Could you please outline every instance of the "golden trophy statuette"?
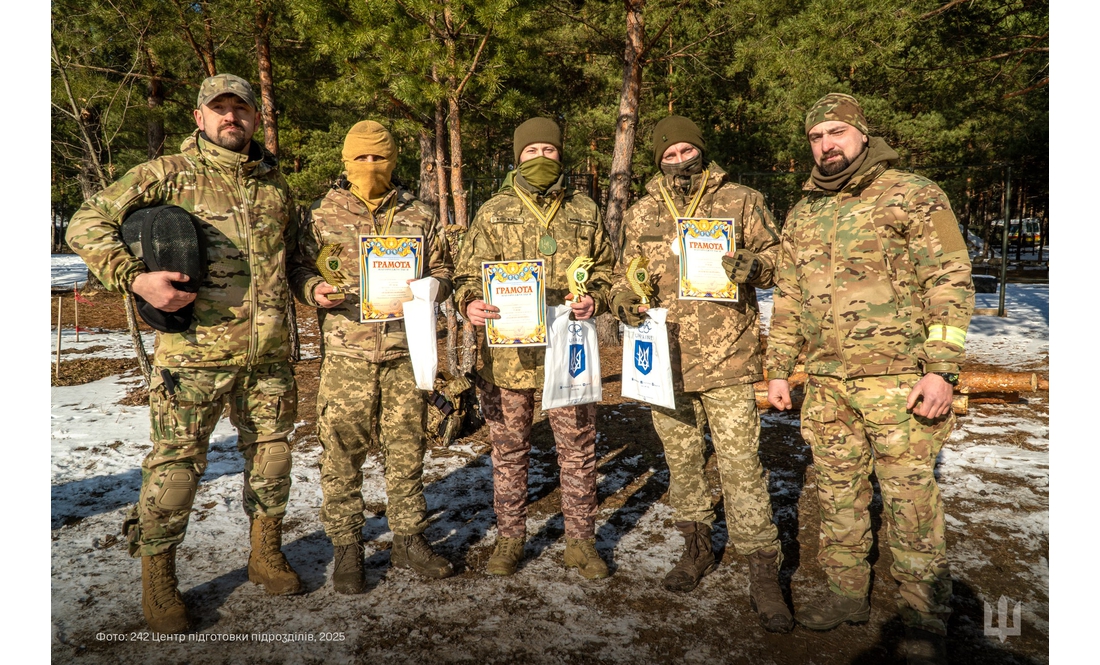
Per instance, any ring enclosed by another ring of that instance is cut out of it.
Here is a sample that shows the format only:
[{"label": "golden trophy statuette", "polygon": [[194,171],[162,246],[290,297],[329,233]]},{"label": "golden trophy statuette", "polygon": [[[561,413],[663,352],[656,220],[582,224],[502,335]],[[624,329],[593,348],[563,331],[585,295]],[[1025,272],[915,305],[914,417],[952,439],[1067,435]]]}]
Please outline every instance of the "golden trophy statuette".
[{"label": "golden trophy statuette", "polygon": [[573,295],[575,302],[587,294],[586,284],[590,277],[589,269],[594,265],[594,259],[582,256],[576,258],[569,266],[567,275],[570,293]]},{"label": "golden trophy statuette", "polygon": [[648,271],[648,258],[643,256],[633,257],[629,263],[626,272],[628,282],[633,290],[641,299],[642,304],[648,304],[652,295],[653,289]]},{"label": "golden trophy statuette", "polygon": [[321,275],[327,283],[334,287],[335,291],[324,296],[329,300],[335,302],[343,301],[346,294],[342,291],[341,286],[347,279],[341,268],[342,264],[340,257],[344,247],[337,243],[323,245],[316,262],[316,266]]}]

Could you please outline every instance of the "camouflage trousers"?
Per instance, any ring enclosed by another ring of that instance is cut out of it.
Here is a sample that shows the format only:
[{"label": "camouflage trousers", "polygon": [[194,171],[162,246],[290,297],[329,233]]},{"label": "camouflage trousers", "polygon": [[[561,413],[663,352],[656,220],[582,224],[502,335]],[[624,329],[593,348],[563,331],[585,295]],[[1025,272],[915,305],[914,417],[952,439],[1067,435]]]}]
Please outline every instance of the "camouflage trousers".
[{"label": "camouflage trousers", "polygon": [[868,596],[871,570],[867,560],[872,544],[870,506],[873,496],[870,474],[876,474],[883,499],[888,543],[893,559],[891,574],[900,585],[899,611],[905,623],[943,634],[950,611],[951,580],[945,553],[945,518],[941,495],[933,473],[936,458],[956,422],[953,413],[933,421],[906,412],[907,397],[920,376],[908,374],[844,380],[825,376],[811,376],[802,410],[802,432],[813,451],[821,519],[819,562],[828,577],[831,591],[857,599]]},{"label": "camouflage trousers", "polygon": [[291,485],[291,452],[288,437],[296,420],[297,388],[290,364],[284,361],[251,368],[225,367],[214,369],[168,368],[175,383],[174,395],[163,382],[159,367],[154,367],[149,395],[152,449],[142,462],[142,485],[138,500],[124,524],[131,556],[148,556],[164,552],[183,541],[199,479],[206,469],[210,435],[228,403],[231,421],[238,431],[237,446],[245,459],[243,505],[248,516],[278,517],[285,513]]},{"label": "camouflage trousers", "polygon": [[[528,496],[528,473],[535,402],[533,389],[512,390],[489,383],[479,377],[478,386],[482,412],[489,426],[492,445],[494,504],[499,535],[519,539],[525,536]],[[589,404],[556,408],[546,412],[554,436],[560,473],[561,501],[566,537],[581,539],[594,538],[597,505],[596,490],[596,404]]]},{"label": "camouflage trousers", "polygon": [[362,470],[372,439],[380,443],[383,455],[387,506],[386,515],[391,530],[398,535],[416,535],[427,527],[422,478],[426,445],[424,431],[427,403],[416,385],[411,360],[407,357],[377,363],[341,355],[325,355],[321,369],[317,400],[319,437],[323,447],[320,463],[323,500],[320,517],[326,533],[336,547],[357,543],[365,523]]},{"label": "camouflage trousers", "polygon": [[716,517],[704,474],[705,452],[704,426],[709,424],[713,446],[717,456],[729,537],[738,555],[747,556],[759,550],[781,550],[763,469],[758,455],[760,422],[752,383],[711,389],[696,393],[677,393],[675,410],[654,406],[651,411],[654,427],[662,442],[671,479],[669,496],[677,521],[701,522],[711,525]]}]

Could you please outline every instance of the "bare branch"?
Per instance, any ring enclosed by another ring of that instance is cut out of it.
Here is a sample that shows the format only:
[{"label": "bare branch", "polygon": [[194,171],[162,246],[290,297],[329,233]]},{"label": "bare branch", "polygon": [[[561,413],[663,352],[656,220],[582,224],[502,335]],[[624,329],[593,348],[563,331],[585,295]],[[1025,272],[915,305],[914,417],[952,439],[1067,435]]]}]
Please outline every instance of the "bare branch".
[{"label": "bare branch", "polygon": [[1026,94],[1033,91],[1046,86],[1049,84],[1049,76],[1047,76],[1033,86],[1004,95],[1001,99],[1008,99]]},{"label": "bare branch", "polygon": [[465,87],[474,74],[481,56],[483,53],[488,40],[492,33],[493,27],[489,25],[480,43],[466,74],[461,82],[455,90],[455,97],[461,97]]},{"label": "bare branch", "polygon": [[919,17],[919,20],[925,20],[947,11],[954,7],[968,0],[951,0],[951,1],[937,9],[931,11],[924,14]]}]

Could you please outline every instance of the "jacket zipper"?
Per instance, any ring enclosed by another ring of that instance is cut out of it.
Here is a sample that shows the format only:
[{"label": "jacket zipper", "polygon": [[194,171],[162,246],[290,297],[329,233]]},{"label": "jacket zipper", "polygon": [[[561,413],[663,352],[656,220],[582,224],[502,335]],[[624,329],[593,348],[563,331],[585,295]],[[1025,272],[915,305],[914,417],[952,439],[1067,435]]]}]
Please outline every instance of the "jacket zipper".
[{"label": "jacket zipper", "polygon": [[236,170],[236,177],[238,189],[241,199],[242,214],[245,222],[245,235],[249,274],[249,288],[251,308],[249,313],[250,325],[250,336],[248,352],[246,358],[246,368],[251,369],[255,359],[256,347],[258,343],[256,317],[257,310],[255,278],[256,279],[253,257],[254,244],[246,189],[243,182],[242,166],[238,164]]},{"label": "jacket zipper", "polygon": [[830,275],[832,310],[834,322],[834,329],[837,347],[837,355],[842,365],[842,374],[846,381],[849,377],[847,362],[843,352],[843,341],[840,329],[840,319],[837,304],[836,273],[837,250],[836,240],[842,193],[838,192],[834,198],[834,214],[832,227],[830,231]]}]

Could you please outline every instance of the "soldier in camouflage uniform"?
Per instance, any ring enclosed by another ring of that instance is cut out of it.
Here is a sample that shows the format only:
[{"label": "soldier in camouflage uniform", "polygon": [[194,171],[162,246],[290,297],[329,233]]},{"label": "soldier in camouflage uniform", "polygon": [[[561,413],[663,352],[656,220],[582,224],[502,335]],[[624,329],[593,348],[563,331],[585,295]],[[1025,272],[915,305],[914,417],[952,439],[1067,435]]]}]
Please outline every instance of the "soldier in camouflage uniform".
[{"label": "soldier in camouflage uniform", "polygon": [[[333,586],[338,593],[361,594],[364,584],[362,528],[365,524],[362,469],[371,439],[380,440],[384,455],[388,523],[394,534],[390,564],[408,568],[435,579],[453,575],[452,564],[432,551],[423,534],[427,524],[422,480],[427,402],[415,382],[403,319],[360,323],[358,246],[360,235],[421,236],[425,242],[421,276],[440,280],[439,299],[450,295],[453,267],[445,235],[433,210],[393,183],[391,176],[397,160],[396,144],[390,132],[377,122],[363,120],[352,127],[346,137],[342,155],[347,174],[321,199],[315,202],[300,234],[299,251],[290,268],[290,283],[296,297],[317,309],[322,337],[322,362],[317,399],[318,433],[324,450],[320,460],[323,501],[320,518],[334,547]],[[329,284],[318,273],[316,262],[326,244],[342,245],[341,271],[344,284]],[[337,286],[355,292],[342,299],[329,298]]]},{"label": "soldier in camouflage uniform", "polygon": [[[570,303],[576,320],[585,320],[606,310],[613,251],[596,205],[590,198],[565,186],[561,166],[561,133],[557,124],[546,118],[533,118],[518,126],[514,136],[514,153],[517,169],[509,173],[500,191],[478,210],[456,261],[456,305],[474,325],[483,326],[488,318],[499,318],[498,309],[483,300],[482,263],[487,261],[543,259],[546,266],[546,303],[553,308],[569,299],[567,269],[575,257],[586,256],[594,261],[587,286],[589,294]],[[543,387],[544,348],[491,348],[485,343],[478,385],[483,413],[490,427],[498,540],[486,569],[490,574],[512,575],[522,559],[526,535],[527,480],[535,389]],[[608,567],[595,550],[596,474],[596,407],[593,403],[552,409],[547,414],[557,447],[566,538],[565,567],[577,567],[581,575],[589,579],[607,577]],[[545,223],[537,217],[550,215],[557,201],[561,206]]]},{"label": "soldier in camouflage uniform", "polygon": [[943,504],[933,471],[938,454],[954,424],[951,403],[974,301],[970,261],[955,217],[945,193],[927,178],[890,168],[899,156],[879,137],[870,137],[862,110],[855,98],[834,92],[818,101],[808,112],[805,126],[816,166],[804,188],[807,195],[791,210],[783,233],[767,358],[770,402],[779,409],[790,408],[788,378],[803,347],[810,377],[802,410],[802,431],[814,454],[821,518],[819,561],[829,580],[829,593],[823,601],[800,608],[795,618],[806,627],[823,630],[869,618],[871,472],[877,475],[884,502],[888,544],[893,556],[892,575],[900,585],[899,610],[913,638],[914,652],[942,653],[951,583],[945,552]]},{"label": "soldier in camouflage uniform", "polygon": [[[738,554],[749,558],[750,602],[768,632],[788,632],[793,624],[777,582],[781,550],[758,450],[760,427],[753,383],[763,378],[758,312],[754,287],[771,287],[779,235],[761,194],[731,181],[719,165],[704,160],[705,143],[695,122],[680,116],[670,116],[657,123],[653,133],[653,157],[661,172],[647,183],[647,194],[624,213],[621,267],[637,256],[647,257],[657,306],[668,308],[667,320],[677,408],[651,407],[653,425],[661,438],[671,478],[670,498],[685,545],[684,555],[662,581],[665,589],[690,592],[716,566],[710,532],[715,514],[704,474],[705,454],[704,426],[709,423],[720,472],[730,540]],[[722,259],[730,279],[739,285],[739,303],[677,299],[680,277],[676,217],[734,218],[737,249]],[[646,308],[621,274],[612,291],[613,309],[627,325],[640,325]]]},{"label": "soldier in camouflage uniform", "polygon": [[[152,449],[142,464],[142,489],[125,527],[131,555],[142,557],[143,611],[151,629],[161,632],[181,632],[189,623],[175,575],[175,549],[183,541],[199,478],[206,468],[209,437],[227,403],[245,461],[243,506],[252,523],[248,578],[272,594],[299,593],[300,580],[281,552],[281,526],[290,490],[291,453],[288,437],[294,426],[297,402],[296,384],[289,361],[288,292],[283,258],[295,248],[297,227],[289,190],[273,156],[251,139],[257,116],[255,96],[248,82],[226,73],[203,81],[194,114],[198,129],[182,143],[180,154],[162,157],[140,165],[83,204],[68,225],[67,241],[109,289],[137,294],[162,311],[177,311],[193,300],[195,307],[190,329],[180,334],[158,333],[149,393]],[[199,223],[205,244],[208,271],[196,295],[174,289],[171,281],[186,281],[186,274],[164,271],[148,272],[143,261],[131,254],[120,235],[120,225],[131,211],[157,205],[176,205],[191,213]]]}]

